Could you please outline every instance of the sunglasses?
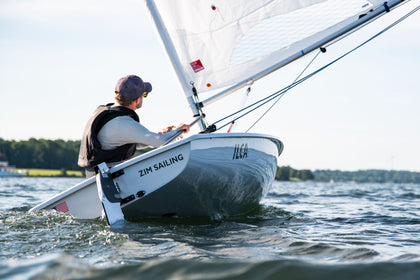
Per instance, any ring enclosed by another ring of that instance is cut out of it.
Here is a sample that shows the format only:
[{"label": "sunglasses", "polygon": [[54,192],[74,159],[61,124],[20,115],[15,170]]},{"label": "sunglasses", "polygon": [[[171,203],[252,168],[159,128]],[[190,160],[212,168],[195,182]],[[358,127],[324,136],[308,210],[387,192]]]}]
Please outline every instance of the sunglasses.
[{"label": "sunglasses", "polygon": [[148,96],[148,92],[144,92],[143,94],[144,95],[142,96],[146,98]]}]

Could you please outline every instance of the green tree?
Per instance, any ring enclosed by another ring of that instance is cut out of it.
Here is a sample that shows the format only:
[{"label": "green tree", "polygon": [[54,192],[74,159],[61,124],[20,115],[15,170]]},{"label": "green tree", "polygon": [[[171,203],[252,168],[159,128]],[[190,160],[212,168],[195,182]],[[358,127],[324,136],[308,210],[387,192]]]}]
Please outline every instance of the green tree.
[{"label": "green tree", "polygon": [[293,179],[304,180],[304,181],[308,180],[312,180],[315,178],[314,177],[313,173],[309,170],[305,169],[306,170],[298,170],[294,169],[289,166],[284,166],[282,167],[278,167],[276,173],[275,179],[277,180],[284,181],[290,181],[293,177]]},{"label": "green tree", "polygon": [[312,180],[314,179],[314,175],[313,174],[310,170],[306,169],[305,170],[301,170],[300,172],[300,176],[299,178],[304,181]]},{"label": "green tree", "polygon": [[277,180],[284,181],[289,181],[290,179],[290,169],[292,169],[288,166],[283,166],[285,167],[278,167],[276,173],[275,179]]}]

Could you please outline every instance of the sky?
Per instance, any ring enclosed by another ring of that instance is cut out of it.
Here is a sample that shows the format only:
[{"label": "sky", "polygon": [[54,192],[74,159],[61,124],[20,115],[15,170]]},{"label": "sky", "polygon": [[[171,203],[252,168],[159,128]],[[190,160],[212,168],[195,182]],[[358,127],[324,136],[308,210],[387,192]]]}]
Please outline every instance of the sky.
[{"label": "sky", "polygon": [[[154,132],[169,125],[192,122],[192,116],[172,68],[141,0],[71,0],[0,0],[0,94],[1,98],[0,121],[0,138],[8,140],[25,140],[32,138],[80,140],[85,123],[98,105],[113,102],[115,84],[120,77],[134,73],[153,84],[153,91],[147,98],[138,113],[142,123]],[[420,171],[420,11],[361,48],[287,93],[250,132],[270,134],[279,137],[286,147],[277,161],[280,166],[288,165],[298,169],[332,169],[349,170],[376,169]],[[319,55],[308,71],[310,73],[366,40],[397,19],[420,5],[420,0],[411,0],[406,4],[328,48],[327,53]],[[253,84],[248,102],[250,103],[276,91],[291,83],[313,57],[311,53],[306,59],[288,66]],[[204,109],[210,123],[238,108],[243,102],[242,91]],[[262,111],[238,122],[237,130],[246,130]]]}]

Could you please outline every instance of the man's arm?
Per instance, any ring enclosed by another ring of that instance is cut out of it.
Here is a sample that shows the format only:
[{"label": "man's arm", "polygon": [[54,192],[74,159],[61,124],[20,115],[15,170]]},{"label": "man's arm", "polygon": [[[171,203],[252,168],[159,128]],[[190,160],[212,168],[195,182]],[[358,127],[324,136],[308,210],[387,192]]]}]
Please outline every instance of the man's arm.
[{"label": "man's arm", "polygon": [[130,143],[134,143],[141,147],[148,146],[159,147],[165,143],[169,139],[177,133],[180,129],[178,128],[162,134],[151,132],[145,127],[128,116],[120,116],[122,117],[117,117],[111,120],[102,127],[98,134],[98,139],[104,150],[110,150],[122,145]]}]

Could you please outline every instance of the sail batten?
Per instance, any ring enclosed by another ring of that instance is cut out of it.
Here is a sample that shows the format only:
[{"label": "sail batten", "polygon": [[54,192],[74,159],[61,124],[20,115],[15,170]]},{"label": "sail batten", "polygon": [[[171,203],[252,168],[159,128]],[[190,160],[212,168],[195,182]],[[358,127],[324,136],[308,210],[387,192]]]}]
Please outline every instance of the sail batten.
[{"label": "sail batten", "polygon": [[344,0],[285,0],[281,1],[269,0],[176,0],[145,0],[154,20],[186,96],[195,114],[196,109],[191,97],[191,84],[193,83],[199,93],[224,88],[228,89],[205,100],[202,104],[207,105],[248,84],[263,77],[310,52],[364,24],[402,2],[404,0]]}]

